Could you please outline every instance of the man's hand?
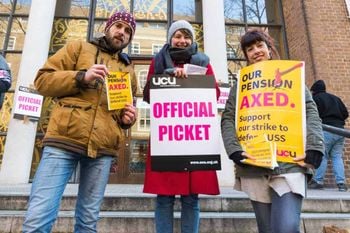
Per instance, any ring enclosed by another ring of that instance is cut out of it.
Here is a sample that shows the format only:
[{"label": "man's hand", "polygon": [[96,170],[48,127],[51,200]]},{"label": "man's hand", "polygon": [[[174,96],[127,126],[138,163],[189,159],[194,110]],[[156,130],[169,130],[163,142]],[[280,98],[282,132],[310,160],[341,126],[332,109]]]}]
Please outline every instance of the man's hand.
[{"label": "man's hand", "polygon": [[123,124],[129,125],[135,122],[137,118],[137,114],[136,107],[130,104],[126,104],[125,108],[123,109],[122,118],[121,117]]},{"label": "man's hand", "polygon": [[102,64],[95,64],[89,68],[85,74],[85,76],[83,79],[83,83],[86,84],[87,84],[95,80],[96,80],[103,83],[106,76],[107,76],[108,72],[106,65]]}]

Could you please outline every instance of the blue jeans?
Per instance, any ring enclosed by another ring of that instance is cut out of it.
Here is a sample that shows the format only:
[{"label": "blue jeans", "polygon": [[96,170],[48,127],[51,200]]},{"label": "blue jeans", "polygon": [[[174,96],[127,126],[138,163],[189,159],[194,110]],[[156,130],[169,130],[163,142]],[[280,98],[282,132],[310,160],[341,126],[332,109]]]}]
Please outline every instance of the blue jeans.
[{"label": "blue jeans", "polygon": [[325,149],[326,149],[325,154],[322,159],[322,161],[320,166],[316,171],[315,175],[313,179],[319,184],[323,184],[323,180],[327,169],[327,163],[330,158],[332,161],[333,168],[333,172],[337,184],[344,183],[345,183],[344,163],[342,158],[343,154],[344,142],[344,137],[324,131],[322,132],[324,133]]},{"label": "blue jeans", "polygon": [[109,156],[103,156],[96,159],[89,158],[86,156],[54,147],[46,146],[43,151],[42,157],[34,178],[33,182],[27,211],[23,226],[23,233],[50,233],[58,213],[60,204],[65,187],[77,165],[80,161],[80,181],[75,212],[75,224],[74,233],[86,233],[97,232],[96,230],[100,207],[103,199],[104,193],[109,176],[109,171],[113,157]]},{"label": "blue jeans", "polygon": [[300,233],[300,217],[303,197],[301,195],[290,192],[285,194],[280,197],[276,192],[272,190],[271,198],[272,198],[271,203],[264,203],[253,201],[251,201],[252,203],[256,218],[259,233]]},{"label": "blue jeans", "polygon": [[[181,195],[181,233],[199,233],[199,213],[200,212],[198,195],[196,194],[190,195]],[[173,229],[174,207],[175,196],[170,196],[158,195],[156,201],[155,219],[156,227],[156,233],[173,233]]]}]

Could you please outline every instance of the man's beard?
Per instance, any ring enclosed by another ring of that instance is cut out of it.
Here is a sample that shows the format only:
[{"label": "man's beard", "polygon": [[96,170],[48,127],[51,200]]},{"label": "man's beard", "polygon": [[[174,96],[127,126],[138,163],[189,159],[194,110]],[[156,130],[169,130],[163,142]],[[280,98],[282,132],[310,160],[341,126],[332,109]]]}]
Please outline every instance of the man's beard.
[{"label": "man's beard", "polygon": [[124,41],[118,44],[117,45],[114,41],[115,39],[114,37],[109,34],[111,33],[107,33],[105,36],[107,42],[109,47],[116,52],[119,51],[120,51],[126,47],[127,47],[128,44],[129,43]]}]

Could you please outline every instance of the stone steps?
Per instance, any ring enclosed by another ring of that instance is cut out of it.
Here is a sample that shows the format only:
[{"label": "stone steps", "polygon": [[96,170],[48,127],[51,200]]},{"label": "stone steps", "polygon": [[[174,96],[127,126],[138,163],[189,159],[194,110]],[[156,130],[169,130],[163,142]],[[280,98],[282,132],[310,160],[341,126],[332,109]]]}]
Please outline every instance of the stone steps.
[{"label": "stone steps", "polygon": [[[124,211],[153,211],[155,203],[155,195],[140,194],[139,196],[105,196],[104,200],[101,207],[101,211],[111,211],[115,210]],[[215,211],[213,212],[251,212],[252,210],[249,199],[243,195],[234,197],[230,196],[204,196],[200,196],[201,212]],[[350,213],[350,192],[349,195],[349,199],[337,198],[308,198],[304,199],[302,211],[308,213]],[[28,196],[16,196],[0,195],[0,210],[25,210],[27,205]],[[61,203],[61,210],[74,210],[76,196],[64,196]],[[177,199],[175,207],[175,210],[179,210],[179,202]]]},{"label": "stone steps", "polygon": [[[98,224],[98,233],[154,233],[154,213],[151,211],[102,211],[100,214],[101,219]],[[228,212],[224,213],[212,212],[201,212],[200,229],[201,233],[257,233],[255,218],[253,212]],[[301,233],[321,233],[323,225],[335,225],[339,227],[345,228],[350,230],[350,214],[346,213],[303,213],[301,223],[302,229]],[[21,226],[23,222],[25,211],[0,211],[0,232],[5,233],[17,233],[21,232]],[[60,211],[59,216],[53,228],[53,232],[72,232],[74,221],[74,211]],[[179,212],[175,212],[175,232],[180,232]]]},{"label": "stone steps", "polygon": [[[107,188],[100,215],[101,218],[98,224],[98,233],[151,233],[155,232],[154,227],[154,213],[155,195],[145,194],[140,191],[140,186],[134,186],[130,187],[122,186],[115,186]],[[211,196],[201,195],[200,201],[201,211],[200,233],[257,233],[255,218],[250,202],[244,193],[233,191],[232,188],[226,189],[222,188],[222,195],[216,196]],[[350,192],[342,193],[333,190],[327,191],[313,191],[309,192],[308,197],[304,200],[302,212],[301,229],[301,233],[321,233],[324,225],[335,225],[341,228],[348,229],[350,233]],[[25,189],[19,189],[15,191],[5,191],[0,188],[0,233],[20,233],[24,217],[29,193],[29,188]],[[60,232],[65,233],[72,232],[74,221],[74,213],[76,194],[76,185],[66,191],[63,198],[58,218],[54,225],[53,232]],[[180,232],[180,224],[179,201],[177,200],[175,206],[175,233]]]}]

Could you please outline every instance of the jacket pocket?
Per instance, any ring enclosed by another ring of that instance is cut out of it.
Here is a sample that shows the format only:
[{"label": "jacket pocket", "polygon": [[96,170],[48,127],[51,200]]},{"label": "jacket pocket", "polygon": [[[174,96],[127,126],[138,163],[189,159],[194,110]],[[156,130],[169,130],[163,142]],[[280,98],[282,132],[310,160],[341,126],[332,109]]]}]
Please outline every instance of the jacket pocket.
[{"label": "jacket pocket", "polygon": [[92,140],[94,140],[98,141],[101,148],[116,150],[118,149],[120,144],[123,139],[123,132],[120,127],[116,120],[113,119],[112,114],[110,111],[101,110],[97,112],[97,115],[95,119],[94,129],[92,135]]},{"label": "jacket pocket", "polygon": [[86,102],[78,101],[73,102],[69,101],[60,100],[57,106],[53,112],[51,117],[53,122],[54,122],[53,126],[56,130],[58,135],[67,137],[73,139],[80,140],[86,143],[89,136],[89,132],[91,127],[91,117],[93,112],[91,104]]}]

